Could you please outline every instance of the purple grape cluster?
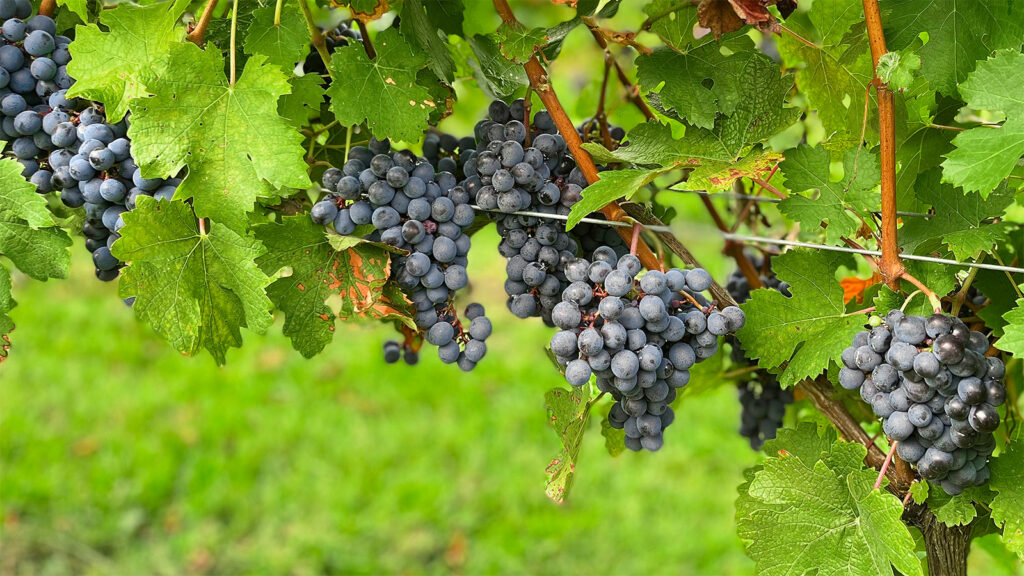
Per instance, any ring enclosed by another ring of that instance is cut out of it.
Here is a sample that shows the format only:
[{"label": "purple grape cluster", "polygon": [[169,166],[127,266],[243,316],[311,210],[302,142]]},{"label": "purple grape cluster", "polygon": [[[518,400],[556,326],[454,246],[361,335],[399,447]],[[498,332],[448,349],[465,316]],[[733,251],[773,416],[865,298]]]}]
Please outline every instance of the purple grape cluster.
[{"label": "purple grape cluster", "polygon": [[1000,357],[986,355],[990,348],[989,340],[983,333],[971,330],[961,319],[938,313],[926,318],[892,310],[880,325],[855,335],[852,346],[842,352],[843,367],[838,377],[841,387],[859,391],[861,397],[882,420],[884,433],[897,444],[897,454],[904,460],[915,465],[921,476],[940,485],[950,495],[960,494],[966,487],[983,485],[989,478],[988,459],[996,446],[993,434],[1001,422],[997,408],[1006,401],[1006,389],[1002,381],[1006,369]]},{"label": "purple grape cluster", "polygon": [[561,301],[552,309],[552,321],[560,330],[551,338],[550,347],[571,386],[583,386],[595,375],[598,388],[616,399],[608,417],[612,427],[625,430],[625,446],[632,450],[659,450],[663,443],[663,431],[673,420],[674,414],[669,406],[676,396],[676,390],[689,384],[691,366],[714,355],[719,349],[719,338],[741,329],[746,319],[742,311],[733,305],[717,312],[701,293],[711,287],[711,277],[704,269],[648,271],[641,276],[642,267],[638,258],[630,253],[619,257],[609,246],[594,251],[591,260],[575,259],[565,267],[570,283],[561,294]]}]

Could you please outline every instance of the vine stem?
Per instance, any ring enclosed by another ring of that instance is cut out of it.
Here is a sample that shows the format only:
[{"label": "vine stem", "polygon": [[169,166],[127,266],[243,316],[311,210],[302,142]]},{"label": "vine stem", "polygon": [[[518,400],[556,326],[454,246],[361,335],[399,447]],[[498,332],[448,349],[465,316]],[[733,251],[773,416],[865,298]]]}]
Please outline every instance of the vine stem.
[{"label": "vine stem", "polygon": [[590,17],[585,17],[581,20],[588,26],[595,41],[603,50],[606,62],[612,65],[620,82],[626,90],[629,96],[629,100],[637,107],[647,120],[655,119],[654,113],[642,98],[638,87],[632,83],[622,67],[618,62],[610,51],[608,42],[604,35],[596,25],[596,22]]},{"label": "vine stem", "polygon": [[[544,104],[559,132],[565,140],[579,168],[590,185],[599,180],[597,168],[589,154],[581,146],[581,141],[575,127],[570,120],[548,80],[548,76],[536,56],[532,56],[524,66],[532,88]],[[644,267],[650,270],[663,270],[663,264],[646,243],[641,240],[638,245],[637,255]],[[519,24],[506,0],[493,0],[494,7],[503,21],[508,24]],[[626,215],[618,203],[613,201],[600,211],[608,220],[625,221]],[[631,231],[620,227],[616,230],[626,243],[631,242]]]},{"label": "vine stem", "polygon": [[[763,286],[759,273],[744,252],[742,243],[726,240],[724,250],[729,255],[735,260],[739,269],[747,280],[751,290],[759,289]],[[728,227],[715,207],[710,197],[706,195],[700,195],[700,199],[705,206],[719,230],[723,232],[730,232]]]},{"label": "vine stem", "polygon": [[803,44],[816,50],[820,50],[820,48],[812,42],[785,26],[780,24],[778,25],[779,29],[783,32],[789,35]]},{"label": "vine stem", "polygon": [[[283,0],[277,0],[276,2],[274,20],[274,27],[280,27],[281,23],[281,19],[283,4]],[[300,2],[305,0],[299,0]]]},{"label": "vine stem", "polygon": [[880,59],[887,51],[879,5],[877,0],[862,0],[873,63],[876,72],[873,82],[875,86],[878,104],[881,171],[881,204],[882,212],[880,233],[882,254],[879,268],[884,282],[892,289],[898,290],[900,277],[905,270],[899,256],[897,229],[895,115],[894,95],[889,88],[877,75],[877,67]]},{"label": "vine stem", "polygon": [[[859,443],[867,447],[866,463],[880,470],[887,457],[875,444],[842,402],[832,397],[834,389],[824,376],[818,378],[805,380],[800,385],[817,409],[831,421],[846,441]],[[889,490],[901,497],[909,488],[914,480],[914,474],[907,466],[886,466],[884,473],[890,480]]]},{"label": "vine stem", "polygon": [[904,270],[903,270],[897,280],[897,281],[901,278],[908,281],[920,290],[921,293],[925,294],[936,313],[941,313],[941,301],[936,294],[919,280]]},{"label": "vine stem", "polygon": [[42,0],[38,12],[39,15],[50,17],[52,18],[54,16],[57,7],[56,0]]},{"label": "vine stem", "polygon": [[787,199],[787,196],[766,181],[760,178],[752,177],[751,180],[761,186],[765,190],[770,192],[777,197],[784,200]]},{"label": "vine stem", "polygon": [[370,59],[376,59],[376,52],[371,40],[369,34],[366,24],[361,20],[357,20],[357,24],[360,30],[363,45],[367,54]]},{"label": "vine stem", "polygon": [[894,440],[883,463],[873,488],[875,490],[880,489],[882,482],[895,454],[899,442]]},{"label": "vine stem", "polygon": [[634,223],[632,231],[632,236],[630,246],[630,254],[635,255],[640,237],[641,225],[638,223]]},{"label": "vine stem", "polygon": [[187,39],[198,46],[203,43],[207,29],[213,16],[214,11],[218,3],[218,0],[209,0],[194,29],[188,34]]},{"label": "vine stem", "polygon": [[238,7],[238,0],[233,0],[230,36],[230,80],[229,84],[232,88],[236,83],[236,41],[237,29]]},{"label": "vine stem", "polygon": [[[976,268],[972,268],[955,297],[952,304],[951,311],[951,316],[958,316],[961,308],[966,300],[967,294],[977,275],[980,269]],[[983,253],[981,257],[978,261],[979,262],[983,261],[985,255]]]},{"label": "vine stem", "polygon": [[299,0],[299,5],[310,32],[311,42],[318,53],[323,63],[329,77],[333,80],[333,74],[330,67],[330,55],[327,51],[325,39],[319,28],[316,24],[314,18],[306,0]]}]

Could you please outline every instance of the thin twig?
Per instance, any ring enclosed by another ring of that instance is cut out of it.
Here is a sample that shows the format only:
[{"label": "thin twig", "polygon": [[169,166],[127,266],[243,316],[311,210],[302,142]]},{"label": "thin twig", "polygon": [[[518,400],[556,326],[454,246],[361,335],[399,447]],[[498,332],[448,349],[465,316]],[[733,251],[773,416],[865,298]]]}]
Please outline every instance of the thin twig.
[{"label": "thin twig", "polygon": [[874,490],[878,490],[881,486],[882,482],[895,454],[899,442],[894,440],[880,470],[873,488]]},{"label": "thin twig", "polygon": [[764,180],[756,177],[751,177],[751,180],[756,183],[764,189],[770,192],[780,199],[784,200],[788,197],[786,195]]},{"label": "thin twig", "polygon": [[924,294],[925,294],[933,308],[935,313],[942,313],[941,301],[936,294],[919,280],[904,269],[901,273],[900,278],[907,280],[916,287]]},{"label": "thin twig", "polygon": [[[979,269],[975,268],[969,272],[960,289],[955,296],[951,308],[951,315],[955,317],[958,316],[963,305],[966,300],[967,294],[978,273]],[[982,254],[978,261],[984,260],[984,254]]]},{"label": "thin twig", "polygon": [[644,100],[640,94],[639,87],[633,84],[622,67],[611,52],[607,41],[603,35],[593,27],[589,26],[593,19],[587,18],[582,19],[588,26],[594,39],[604,52],[605,60],[610,63],[616,71],[617,76],[620,82],[626,90],[630,101],[637,107],[647,120],[654,119],[656,116]]},{"label": "thin twig", "polygon": [[779,29],[805,45],[814,49],[820,50],[821,48],[810,41],[784,25],[778,24]]}]

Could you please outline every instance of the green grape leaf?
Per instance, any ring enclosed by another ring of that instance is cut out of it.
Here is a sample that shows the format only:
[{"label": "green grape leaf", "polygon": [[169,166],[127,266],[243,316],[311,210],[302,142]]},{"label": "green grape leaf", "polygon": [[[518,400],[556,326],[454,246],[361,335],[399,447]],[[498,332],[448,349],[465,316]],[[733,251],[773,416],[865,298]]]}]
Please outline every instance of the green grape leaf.
[{"label": "green grape leaf", "polygon": [[1003,316],[1006,323],[1002,337],[995,344],[996,347],[1013,355],[1019,357],[1024,356],[1024,299],[1018,299],[1015,307]]},{"label": "green grape leaf", "polygon": [[341,301],[340,318],[349,319],[381,304],[390,271],[389,252],[380,246],[357,238],[336,237],[346,241],[335,246],[325,235],[324,227],[315,225],[306,213],[282,218],[281,222],[255,226],[254,233],[267,249],[256,261],[265,274],[272,275],[286,268],[291,268],[290,275],[276,279],[268,289],[268,296],[285,315],[284,334],[291,339],[294,348],[308,358],[315,356],[333,339],[336,315],[326,302],[333,296]]},{"label": "green grape leaf", "polygon": [[689,174],[687,180],[687,186],[692,189],[703,189],[708,191],[729,189],[735,181],[744,178],[765,178],[779,162],[784,159],[783,154],[763,148],[759,145],[755,145],[747,150],[743,156],[733,161],[716,161],[709,159],[703,159]]},{"label": "green grape leaf", "polygon": [[941,244],[946,244],[957,260],[975,259],[982,253],[991,251],[993,246],[1005,240],[1005,223],[985,223],[987,219],[1002,216],[1006,208],[1013,203],[1013,194],[1004,188],[984,198],[978,193],[963,194],[947,184],[940,184],[938,171],[933,170],[919,177],[918,199],[934,208],[934,215],[928,218],[918,217],[907,217],[900,233],[901,246],[910,253],[927,254],[938,250]]},{"label": "green grape leaf", "polygon": [[292,77],[289,81],[291,88],[289,93],[282,95],[278,103],[278,113],[283,118],[294,125],[307,126],[311,119],[320,117],[320,109],[323,102],[325,91],[321,83],[321,78],[315,74],[306,74],[306,75]]},{"label": "green grape leaf", "polygon": [[954,496],[947,495],[941,488],[930,490],[927,500],[928,506],[934,513],[937,520],[949,526],[961,525],[966,526],[977,516],[977,510],[974,503],[988,504],[992,497],[991,491],[986,487],[971,487],[964,490],[961,494]]},{"label": "green grape leaf", "polygon": [[[855,147],[860,136],[863,119],[866,90],[873,77],[873,67],[863,21],[862,6],[852,0],[842,0],[834,2],[821,2],[812,6],[809,17],[813,26],[796,26],[797,20],[792,23],[796,31],[807,37],[820,38],[815,47],[811,47],[788,35],[781,35],[778,39],[779,52],[785,65],[790,68],[796,68],[796,84],[816,111],[828,135],[837,134],[832,139],[848,143],[845,147]],[[869,118],[867,137],[869,141],[876,139],[877,124]]]},{"label": "green grape leaf", "polygon": [[499,27],[495,34],[503,56],[507,59],[522,65],[531,58],[537,49],[547,43],[547,31],[543,28],[534,28],[530,29],[518,24],[511,24],[506,22]]},{"label": "green grape leaf", "polygon": [[255,260],[264,250],[254,238],[239,234],[219,222],[211,222],[208,233],[201,233],[192,208],[180,201],[161,201],[141,196],[134,211],[124,213],[125,226],[112,249],[116,257],[131,264],[122,272],[119,291],[123,298],[135,296],[134,311],[182,354],[192,355],[205,347],[219,364],[225,363],[227,348],[242,345],[241,326],[262,334],[272,324],[271,303],[264,290],[271,280],[256,266]]},{"label": "green grape leaf", "polygon": [[997,52],[994,56],[979,64],[959,89],[969,107],[980,110],[996,110],[1004,112],[1007,118],[1000,129],[980,126],[963,131],[953,139],[954,150],[946,154],[946,159],[943,163],[943,180],[964,188],[965,192],[978,191],[985,197],[993,190],[1010,174],[1024,153],[1024,99],[1021,95],[1021,86],[1024,81],[1024,58],[1018,42],[1016,49]]},{"label": "green grape leaf", "polygon": [[884,4],[883,14],[886,40],[890,50],[903,50],[917,43],[922,32],[927,33],[928,41],[918,51],[923,62],[922,73],[932,88],[944,94],[955,95],[957,84],[965,80],[978,61],[985,58],[991,51],[1011,47],[1019,50],[1024,37],[1024,8],[1011,0],[950,0],[944,3],[931,0],[886,0]]},{"label": "green grape leaf", "polygon": [[997,493],[990,504],[992,521],[1002,528],[1002,539],[1007,548],[1014,552],[1024,561],[1024,439],[1019,434],[1001,455],[990,462],[991,472],[990,488]]},{"label": "green grape leaf", "polygon": [[756,52],[750,37],[742,36],[724,44],[730,53],[724,56],[718,43],[709,43],[682,54],[667,48],[663,48],[636,58],[638,80],[642,91],[657,92],[662,108],[692,125],[708,129],[713,128],[717,114],[732,115],[744,94],[744,85],[757,79],[750,76],[765,73],[765,66],[751,60],[764,58],[763,54]]},{"label": "green grape leaf", "polygon": [[299,9],[291,2],[284,1],[281,8],[280,22],[275,25],[276,4],[271,3],[254,11],[252,21],[249,25],[243,48],[245,53],[250,55],[259,54],[266,56],[269,63],[283,68],[290,73],[297,63],[305,59],[310,47],[310,35],[308,27]]},{"label": "green grape leaf", "polygon": [[467,39],[467,43],[472,51],[474,58],[470,63],[477,83],[487,96],[491,98],[500,98],[509,96],[521,87],[528,84],[528,79],[523,67],[515,64],[502,56],[499,45],[492,35],[476,35]]},{"label": "green grape leaf", "polygon": [[56,225],[48,208],[45,197],[37,193],[34,185],[24,179],[22,175],[23,167],[18,161],[10,158],[0,157],[0,212],[5,218],[23,220],[30,228],[39,228]]},{"label": "green grape leaf", "polygon": [[917,193],[922,189],[923,184],[919,182],[921,175],[940,166],[944,154],[952,148],[951,142],[954,135],[952,131],[934,129],[926,127],[922,127],[910,133],[898,143],[896,157],[899,167],[897,174],[897,205],[904,211],[923,211],[924,207],[918,199]]},{"label": "green grape leaf", "polygon": [[256,198],[273,197],[277,188],[304,188],[310,185],[302,146],[303,136],[277,114],[278,99],[291,89],[280,67],[267,64],[265,56],[255,55],[249,59],[235,85],[231,86],[224,72],[224,61],[219,51],[201,49],[190,43],[182,43],[173,49],[169,67],[176,70],[188,70],[188,74],[168,75],[151,86],[157,95],[152,98],[135,100],[132,104],[132,121],[129,131],[134,156],[145,174],[150,177],[170,177],[188,165],[188,176],[177,189],[175,199],[192,198],[196,213],[237,230],[247,228],[246,212],[251,211]]},{"label": "green grape leaf", "polygon": [[559,388],[550,389],[545,395],[545,402],[552,427],[559,437],[562,447],[561,451],[548,465],[546,469],[547,480],[546,495],[555,502],[562,503],[567,499],[573,484],[577,462],[585,430],[589,421],[591,406],[590,398],[591,394],[589,385],[567,389]]},{"label": "green grape leaf", "polygon": [[572,206],[566,225],[566,229],[570,230],[584,218],[593,212],[598,211],[611,202],[622,197],[628,199],[634,195],[639,189],[653,181],[657,177],[670,171],[672,167],[665,169],[644,170],[640,169],[627,169],[602,172],[598,181],[584,189],[580,201]]},{"label": "green grape leaf", "polygon": [[912,484],[909,491],[915,504],[921,504],[925,503],[930,493],[930,484],[926,481],[919,481]]},{"label": "green grape leaf", "polygon": [[583,22],[578,15],[575,17],[551,27],[546,30],[547,42],[541,50],[543,57],[550,61],[556,59],[560,54],[563,43],[567,36]]},{"label": "green grape leaf", "polygon": [[465,9],[462,0],[423,0],[428,16],[433,24],[447,34],[461,36],[464,34],[463,29],[464,13]]},{"label": "green grape leaf", "polygon": [[905,90],[911,87],[915,77],[915,72],[919,70],[922,65],[921,58],[914,52],[910,50],[887,52],[880,58],[875,72],[881,80],[895,90]]},{"label": "green grape leaf", "polygon": [[366,121],[373,135],[379,139],[388,138],[405,141],[417,141],[426,128],[431,111],[438,107],[426,88],[416,83],[416,73],[427,64],[427,55],[409,45],[396,29],[388,29],[377,36],[375,43],[377,54],[376,59],[370,60],[362,46],[354,43],[335,51],[331,59],[332,77],[345,80],[333,82],[327,92],[332,101],[331,108],[339,122],[344,125],[354,125]]},{"label": "green grape leaf", "polygon": [[601,419],[601,433],[605,440],[605,448],[610,456],[616,457],[622,453],[625,449],[624,440],[625,434],[623,429],[617,429],[611,426],[609,421],[606,417]]},{"label": "green grape leaf", "polygon": [[80,18],[81,22],[89,22],[91,19],[88,0],[57,0],[57,5],[66,10],[71,12]]},{"label": "green grape leaf", "polygon": [[0,158],[0,255],[9,258],[17,268],[34,279],[65,278],[70,265],[70,254],[68,249],[72,241],[63,230],[55,226],[44,197],[36,193],[35,187],[21,176],[22,168],[21,163],[9,158]]},{"label": "green grape leaf", "polygon": [[9,335],[14,330],[15,326],[8,313],[16,306],[16,302],[12,296],[12,284],[10,271],[0,262],[0,365],[7,357],[11,344]]},{"label": "green grape leaf", "polygon": [[419,0],[404,0],[401,13],[400,28],[401,32],[410,42],[418,45],[429,57],[427,62],[428,68],[434,72],[438,78],[449,85],[453,83],[455,75],[455,64],[450,54],[446,43],[438,34],[438,28],[429,18]]},{"label": "green grape leaf", "polygon": [[693,44],[699,44],[710,41],[710,35],[704,36],[703,42],[694,38],[694,29],[698,22],[698,14],[697,5],[692,2],[681,2],[677,0],[655,0],[644,6],[644,11],[651,23],[650,30],[661,38],[667,45],[683,53]]},{"label": "green grape leaf", "polygon": [[759,366],[773,371],[788,362],[788,367],[779,375],[779,382],[785,387],[792,387],[805,378],[816,377],[828,367],[830,361],[839,357],[843,349],[850,345],[854,334],[863,329],[865,316],[846,314],[843,298],[843,289],[835,277],[835,272],[840,265],[853,266],[850,256],[842,253],[793,250],[773,259],[772,266],[780,279],[789,283],[792,297],[788,298],[776,291],[764,289],[753,291],[750,300],[740,305],[747,317],[746,325],[737,335],[749,357],[757,358]]},{"label": "green grape leaf", "polygon": [[823,452],[815,426],[808,424],[770,445],[776,454],[748,474],[749,481],[741,486],[737,506],[738,534],[744,542],[748,555],[755,561],[757,574],[773,575],[815,573],[819,575],[889,575],[894,567],[906,575],[922,575],[921,566],[915,554],[914,539],[901,520],[902,506],[898,499],[887,492],[872,489],[877,472],[863,467],[865,447],[836,440],[829,452]]},{"label": "green grape leaf", "polygon": [[582,145],[596,163],[602,164],[623,163],[653,167],[658,166],[662,167],[686,160],[701,152],[690,149],[685,140],[677,140],[673,138],[671,128],[654,120],[635,126],[628,134],[628,144],[611,151],[600,144],[591,142]]},{"label": "green grape leaf", "polygon": [[802,224],[805,230],[817,230],[821,222],[827,222],[826,241],[833,244],[843,244],[841,237],[855,237],[862,224],[862,220],[871,221],[871,212],[879,207],[880,194],[876,188],[880,174],[879,161],[876,154],[866,151],[848,150],[844,157],[844,177],[835,183],[830,176],[830,153],[823,148],[803,145],[795,150],[786,152],[786,158],[780,165],[787,187],[794,192],[817,190],[817,197],[811,198],[794,194],[783,200],[779,206],[780,211],[788,217]]},{"label": "green grape leaf", "polygon": [[[145,5],[121,4],[111,10],[103,10],[100,19],[105,31],[95,24],[77,27],[75,40],[70,46],[72,59],[67,68],[68,73],[77,80],[68,92],[68,97],[82,97],[103,102],[108,122],[118,122],[123,118],[132,99],[150,96],[152,84],[168,74],[168,53],[172,45],[179,43],[185,35],[184,29],[176,24],[189,3],[185,0]],[[173,68],[184,71],[189,68]]]}]

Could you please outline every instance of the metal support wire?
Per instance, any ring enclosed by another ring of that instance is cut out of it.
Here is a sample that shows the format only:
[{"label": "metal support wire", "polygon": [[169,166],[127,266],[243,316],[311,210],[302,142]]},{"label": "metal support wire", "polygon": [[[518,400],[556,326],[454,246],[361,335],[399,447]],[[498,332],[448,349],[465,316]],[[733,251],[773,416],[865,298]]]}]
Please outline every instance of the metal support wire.
[{"label": "metal support wire", "polygon": [[[783,200],[778,198],[727,192],[717,192],[711,193],[704,190],[693,190],[670,187],[664,189],[673,192],[692,194],[711,197],[717,197],[731,199],[748,200],[761,203],[770,203],[775,204],[779,203]],[[897,215],[907,217],[911,217],[932,218],[935,214],[901,211],[897,211]],[[880,212],[875,211],[876,214]]]},{"label": "metal support wire", "polygon": [[[724,239],[738,242],[767,244],[823,250],[877,257],[881,255],[881,251],[850,248],[843,246],[836,246],[755,236],[744,235],[722,232],[718,232]],[[935,257],[906,254],[899,254],[900,259],[906,260],[1014,273],[1024,274],[1024,268],[975,262],[963,262]],[[568,216],[538,212],[524,211],[509,213],[496,210],[486,210],[476,205],[470,205],[474,210],[507,215],[516,215],[562,221],[566,221]],[[633,223],[603,220],[594,218],[584,218],[579,221],[585,223],[621,227],[632,227]],[[672,227],[668,226],[646,225],[640,224],[645,229],[654,232],[674,234]]]}]

